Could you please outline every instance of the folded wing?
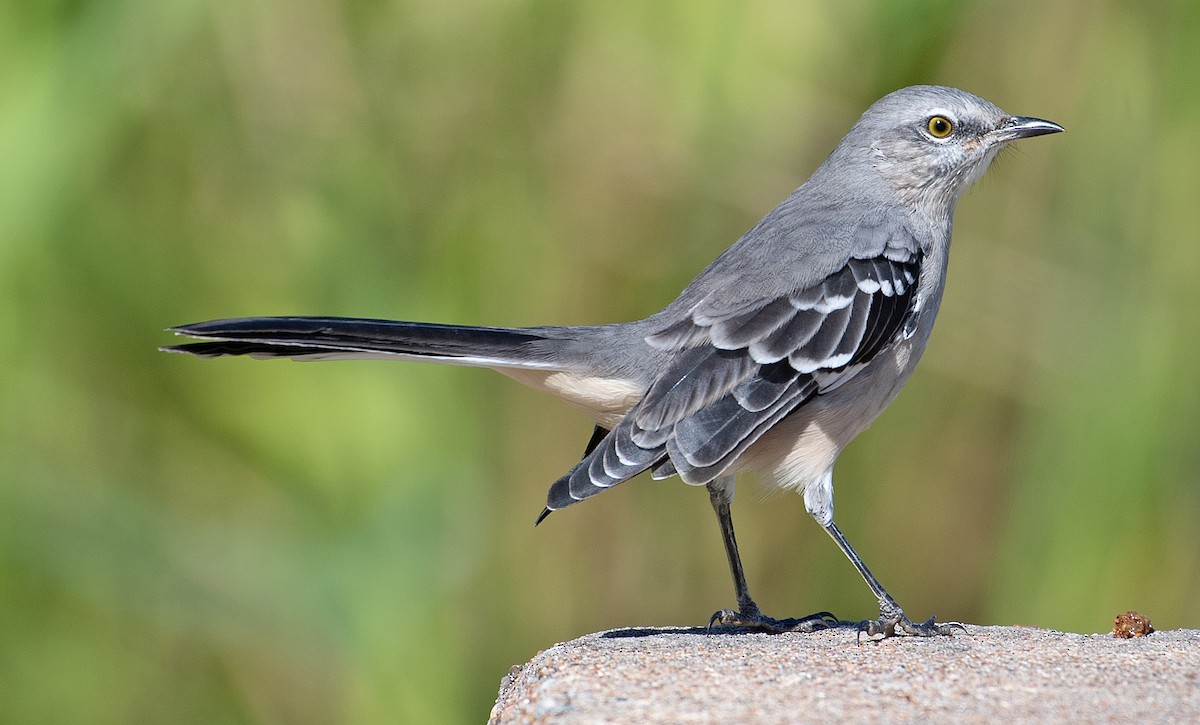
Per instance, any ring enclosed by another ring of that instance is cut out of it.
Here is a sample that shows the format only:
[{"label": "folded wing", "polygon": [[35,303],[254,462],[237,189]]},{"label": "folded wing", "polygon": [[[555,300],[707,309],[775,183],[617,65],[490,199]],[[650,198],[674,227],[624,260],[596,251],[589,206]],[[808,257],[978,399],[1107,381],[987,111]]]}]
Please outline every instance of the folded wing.
[{"label": "folded wing", "polygon": [[915,251],[906,258],[892,259],[893,255],[851,260],[815,286],[728,309],[702,299],[688,316],[646,338],[649,345],[673,354],[672,360],[651,385],[643,399],[585,458],[550,488],[547,510],[558,510],[653,468],[655,477],[677,474],[690,484],[706,484],[721,474],[761,435],[810,398],[843,384],[887,347],[905,335],[909,317],[914,313],[921,256]]}]

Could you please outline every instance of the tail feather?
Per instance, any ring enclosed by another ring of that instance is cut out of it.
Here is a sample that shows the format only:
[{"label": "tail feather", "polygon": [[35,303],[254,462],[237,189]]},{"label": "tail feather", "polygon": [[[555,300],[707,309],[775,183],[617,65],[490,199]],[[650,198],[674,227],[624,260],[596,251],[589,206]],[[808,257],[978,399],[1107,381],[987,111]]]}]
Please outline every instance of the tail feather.
[{"label": "tail feather", "polygon": [[170,331],[205,341],[165,347],[165,351],[186,353],[203,357],[233,356],[282,357],[297,359],[363,358],[407,359],[476,366],[560,369],[563,361],[556,359],[557,339],[545,328],[520,329],[332,317],[259,317],[217,320],[172,327]]}]

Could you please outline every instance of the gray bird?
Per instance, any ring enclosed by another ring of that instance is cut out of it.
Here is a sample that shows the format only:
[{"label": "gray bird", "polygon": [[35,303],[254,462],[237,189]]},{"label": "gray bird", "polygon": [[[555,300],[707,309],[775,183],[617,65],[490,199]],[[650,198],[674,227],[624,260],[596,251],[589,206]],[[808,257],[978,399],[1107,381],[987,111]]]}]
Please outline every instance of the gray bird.
[{"label": "gray bird", "polygon": [[832,471],[839,453],[885,409],[908,379],[926,346],[943,293],[955,203],[969,184],[981,176],[1001,148],[1018,139],[1063,131],[1047,120],[1010,115],[986,100],[954,88],[915,85],[886,95],[867,110],[814,174],[696,277],[668,307],[639,321],[595,326],[503,328],[344,318],[274,317],[219,320],[179,326],[171,331],[206,341],[164,349],[206,357],[241,355],[311,360],[381,358],[488,367],[583,410],[596,424],[582,460],[550,487],[547,504],[539,519],[648,471],[655,478],[678,476],[688,484],[706,486],[718,520],[733,578],[738,609],[718,611],[709,622],[768,631],[814,631],[840,622],[827,611],[789,620],[766,617],[751,598],[742,569],[730,513],[736,475],[744,470],[766,474],[781,487],[802,493],[807,510],[836,542],[879,600],[879,617],[857,624],[868,636],[949,634],[958,625],[911,621],[868,569],[833,521]]}]

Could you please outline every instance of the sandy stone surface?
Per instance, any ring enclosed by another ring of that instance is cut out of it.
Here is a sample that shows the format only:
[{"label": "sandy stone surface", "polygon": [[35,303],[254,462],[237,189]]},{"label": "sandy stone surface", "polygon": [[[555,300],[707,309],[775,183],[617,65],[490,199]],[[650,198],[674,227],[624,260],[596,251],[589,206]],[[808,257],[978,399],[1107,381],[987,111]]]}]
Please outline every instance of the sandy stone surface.
[{"label": "sandy stone surface", "polygon": [[1108,633],[1085,635],[1030,628],[969,626],[969,634],[927,639],[903,638],[857,643],[853,629],[833,629],[810,634],[705,634],[699,629],[623,629],[593,634],[548,648],[504,677],[490,722],[495,723],[990,723],[1006,721],[1020,723],[1200,723],[1200,630],[1159,631],[1144,637],[1118,640]]}]

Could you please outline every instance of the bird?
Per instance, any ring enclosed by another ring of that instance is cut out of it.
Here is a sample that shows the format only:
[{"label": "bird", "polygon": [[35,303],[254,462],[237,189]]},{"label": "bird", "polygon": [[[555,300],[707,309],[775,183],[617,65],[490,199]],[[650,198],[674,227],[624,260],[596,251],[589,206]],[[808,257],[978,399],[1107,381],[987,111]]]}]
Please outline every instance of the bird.
[{"label": "bird", "polygon": [[[601,325],[510,328],[336,317],[244,317],[181,325],[167,330],[197,340],[161,349],[202,357],[239,356],[309,360],[374,358],[486,367],[560,399],[586,413],[595,425],[580,460],[552,484],[538,520],[648,472],[656,480],[676,476],[692,486],[705,486],[717,518],[738,606],[716,611],[708,625],[768,632],[809,632],[849,623],[871,638],[950,635],[961,624],[911,620],[873,574],[834,522],[833,469],[841,451],[883,412],[909,378],[925,348],[943,296],[955,205],[965,189],[982,175],[1000,151],[1014,141],[1065,130],[1045,119],[1012,115],[976,95],[951,87],[920,85],[890,92],[869,107],[813,174],[700,273],[665,308],[637,321]],[[782,620],[765,615],[749,593],[730,513],[738,474],[752,473],[802,495],[805,509],[832,538],[877,598],[879,616],[853,624],[826,612]]]}]

